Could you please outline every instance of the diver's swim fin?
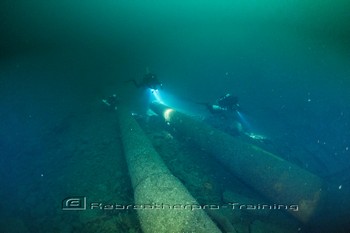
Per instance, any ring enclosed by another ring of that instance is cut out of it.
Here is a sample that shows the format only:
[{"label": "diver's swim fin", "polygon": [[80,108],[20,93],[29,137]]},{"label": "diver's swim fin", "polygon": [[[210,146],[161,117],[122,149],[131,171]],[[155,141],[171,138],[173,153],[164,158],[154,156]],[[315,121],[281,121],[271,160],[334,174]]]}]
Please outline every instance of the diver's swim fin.
[{"label": "diver's swim fin", "polygon": [[143,85],[138,84],[136,80],[135,79],[131,79],[129,80],[125,80],[124,83],[132,83],[138,88],[142,86]]},{"label": "diver's swim fin", "polygon": [[205,102],[194,102],[197,104],[202,105],[208,107],[210,106],[210,104]]}]

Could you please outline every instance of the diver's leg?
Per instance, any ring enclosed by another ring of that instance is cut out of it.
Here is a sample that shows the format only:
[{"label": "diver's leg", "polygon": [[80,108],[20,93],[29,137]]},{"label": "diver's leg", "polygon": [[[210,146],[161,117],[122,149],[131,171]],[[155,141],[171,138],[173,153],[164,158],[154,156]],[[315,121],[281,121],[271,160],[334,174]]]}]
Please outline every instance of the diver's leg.
[{"label": "diver's leg", "polygon": [[129,79],[131,80],[126,80],[125,83],[129,83],[132,82],[137,88],[141,87],[141,84],[137,83],[138,82],[134,79]]}]

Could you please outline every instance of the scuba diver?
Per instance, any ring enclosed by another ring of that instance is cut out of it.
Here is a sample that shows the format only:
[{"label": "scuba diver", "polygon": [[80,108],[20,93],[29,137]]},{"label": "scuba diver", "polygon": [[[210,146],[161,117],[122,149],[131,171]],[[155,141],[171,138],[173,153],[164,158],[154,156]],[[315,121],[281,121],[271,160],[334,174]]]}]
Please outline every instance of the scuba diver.
[{"label": "scuba diver", "polygon": [[238,97],[236,96],[234,96],[228,93],[221,97],[217,99],[215,104],[205,103],[197,103],[206,106],[210,113],[211,112],[213,114],[222,114],[235,112],[239,110]]},{"label": "scuba diver", "polygon": [[228,93],[222,96],[216,100],[215,104],[203,103],[197,103],[206,106],[211,115],[205,120],[210,124],[215,127],[222,130],[227,133],[233,135],[233,136],[244,135],[252,139],[257,141],[266,143],[270,141],[266,136],[252,132],[251,131],[249,124],[244,118],[241,113],[241,109],[238,103],[238,97],[232,95]]},{"label": "scuba diver", "polygon": [[208,123],[212,125],[217,128],[221,129],[226,132],[233,135],[240,135],[243,131],[243,127],[239,120],[238,112],[240,108],[238,101],[238,97],[228,93],[215,100],[217,101],[213,104],[207,103],[197,103],[205,106],[211,114],[207,119]]},{"label": "scuba diver", "polygon": [[105,99],[102,99],[102,102],[111,110],[116,110],[118,109],[119,99],[116,94],[113,94],[109,96]]},{"label": "scuba diver", "polygon": [[162,87],[162,84],[157,77],[157,75],[147,72],[149,73],[145,74],[141,82],[137,82],[135,79],[131,79],[124,82],[127,83],[132,82],[138,88],[142,87],[149,88],[155,90],[157,90]]}]

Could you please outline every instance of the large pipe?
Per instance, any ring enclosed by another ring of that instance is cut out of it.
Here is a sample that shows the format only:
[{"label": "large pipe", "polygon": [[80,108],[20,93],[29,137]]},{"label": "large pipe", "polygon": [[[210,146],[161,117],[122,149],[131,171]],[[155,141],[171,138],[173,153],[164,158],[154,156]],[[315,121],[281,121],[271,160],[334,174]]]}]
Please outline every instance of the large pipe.
[{"label": "large pipe", "polygon": [[[155,102],[151,104],[151,109],[158,114],[163,116],[167,123],[179,133],[189,136],[198,146],[216,157],[221,162],[230,169],[231,172],[241,179],[247,184],[259,192],[274,204],[279,205],[285,205],[286,210],[302,222],[307,223],[319,210],[321,202],[324,192],[322,180],[315,175],[279,157],[256,146],[245,142],[238,138],[233,137],[202,122],[196,120],[161,103]],[[271,208],[276,208],[273,204]]]},{"label": "large pipe", "polygon": [[134,191],[134,197],[135,205],[132,207],[137,210],[143,232],[147,233],[162,232],[198,232],[217,233],[221,232],[208,216],[203,209],[191,195],[179,180],[173,176],[159,156],[146,136],[136,121],[127,110],[122,107],[118,108],[119,114],[119,121],[124,151]]}]

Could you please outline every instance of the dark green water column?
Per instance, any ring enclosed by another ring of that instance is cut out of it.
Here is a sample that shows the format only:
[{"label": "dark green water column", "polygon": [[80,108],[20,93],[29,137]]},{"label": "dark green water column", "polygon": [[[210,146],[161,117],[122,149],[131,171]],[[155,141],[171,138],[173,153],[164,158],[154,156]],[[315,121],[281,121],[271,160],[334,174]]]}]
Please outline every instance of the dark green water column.
[{"label": "dark green water column", "polygon": [[137,210],[143,232],[147,233],[164,232],[201,232],[214,233],[221,232],[178,179],[172,175],[153,147],[151,143],[130,113],[124,107],[118,108],[121,134],[125,154],[134,192],[134,197],[135,205],[132,207]]},{"label": "dark green water column", "polygon": [[204,123],[196,120],[180,112],[174,110],[160,103],[152,103],[151,109],[158,114],[163,116],[167,123],[177,131],[191,138],[199,147],[208,152],[230,169],[230,171],[260,193],[267,198],[274,204],[287,206],[287,211],[304,223],[308,222],[319,210],[324,191],[322,180],[315,175],[277,156],[258,147],[231,136]]}]

